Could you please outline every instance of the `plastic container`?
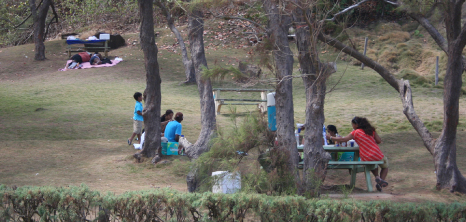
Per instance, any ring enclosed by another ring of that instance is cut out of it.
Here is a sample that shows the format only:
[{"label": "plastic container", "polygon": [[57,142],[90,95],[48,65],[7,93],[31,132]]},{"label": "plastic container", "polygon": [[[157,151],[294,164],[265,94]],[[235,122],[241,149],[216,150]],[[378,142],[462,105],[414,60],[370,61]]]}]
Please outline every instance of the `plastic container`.
[{"label": "plastic container", "polygon": [[326,136],[326,128],[324,123],[323,125],[323,133],[324,145],[328,145],[327,139]]},{"label": "plastic container", "polygon": [[216,172],[212,172],[212,177],[214,177],[214,184],[212,188],[212,192],[215,193],[219,193],[230,194],[235,193],[241,190],[241,176],[239,172],[229,173],[231,172],[225,171],[214,171]]},{"label": "plastic container", "polygon": [[268,129],[271,131],[275,131],[277,130],[276,125],[276,116],[275,97],[275,92],[273,92],[267,94],[267,111],[268,125]]},{"label": "plastic container", "polygon": [[171,142],[163,143],[162,141],[162,155],[178,155],[178,146],[179,146],[178,142]]},{"label": "plastic container", "polygon": [[298,130],[295,130],[295,136],[297,144],[298,147],[300,145],[299,140],[299,135]]},{"label": "plastic container", "polygon": [[354,152],[338,152],[338,158],[337,156],[338,161],[353,161],[354,157]]},{"label": "plastic container", "polygon": [[268,93],[267,96],[267,105],[268,107],[273,106],[275,106],[275,92],[271,92],[273,93]]},{"label": "plastic container", "polygon": [[271,131],[275,131],[277,130],[276,123],[276,107],[274,106],[270,106],[267,108],[268,126],[269,130]]}]

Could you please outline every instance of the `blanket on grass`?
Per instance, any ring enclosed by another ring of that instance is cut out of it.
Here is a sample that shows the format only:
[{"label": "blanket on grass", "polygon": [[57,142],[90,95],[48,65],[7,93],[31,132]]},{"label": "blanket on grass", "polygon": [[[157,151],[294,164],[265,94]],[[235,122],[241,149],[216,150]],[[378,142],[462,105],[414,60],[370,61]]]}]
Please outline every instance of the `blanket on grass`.
[{"label": "blanket on grass", "polygon": [[[111,60],[112,64],[105,64],[95,65],[91,65],[90,62],[84,62],[80,64],[82,66],[78,69],[96,68],[105,67],[109,67],[117,65],[118,63],[122,61],[123,60]],[[67,68],[68,64],[73,60],[68,60],[65,65],[65,68],[61,69],[58,70],[61,71],[65,71],[72,70],[74,69],[69,69]],[[74,68],[77,69],[79,68]]]}]

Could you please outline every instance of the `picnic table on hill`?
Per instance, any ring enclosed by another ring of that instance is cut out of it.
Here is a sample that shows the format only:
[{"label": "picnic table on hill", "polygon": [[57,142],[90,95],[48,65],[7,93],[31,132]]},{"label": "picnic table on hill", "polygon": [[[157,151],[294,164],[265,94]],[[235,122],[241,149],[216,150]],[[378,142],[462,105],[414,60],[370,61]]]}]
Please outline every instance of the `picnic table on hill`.
[{"label": "picnic table on hill", "polygon": [[[343,152],[354,152],[353,161],[337,161],[333,160],[329,161],[327,169],[350,169],[351,175],[351,179],[350,186],[354,187],[356,179],[356,174],[360,172],[364,172],[365,174],[366,182],[368,191],[373,192],[371,177],[370,178],[371,171],[377,168],[379,164],[383,164],[383,161],[359,161],[359,146],[349,147],[337,147],[333,145],[324,145],[323,147],[326,152],[334,153]],[[304,145],[297,146],[299,152],[303,152]],[[301,168],[304,163],[303,161],[299,163]]]},{"label": "picnic table on hill", "polygon": [[[104,52],[106,58],[107,56],[108,58],[108,53],[110,48],[108,45],[108,41],[106,40],[81,40],[78,39],[74,40],[66,40],[68,57],[70,58],[71,56],[71,52],[91,51],[94,52]],[[85,45],[83,46],[71,46],[76,44],[81,45]]]}]

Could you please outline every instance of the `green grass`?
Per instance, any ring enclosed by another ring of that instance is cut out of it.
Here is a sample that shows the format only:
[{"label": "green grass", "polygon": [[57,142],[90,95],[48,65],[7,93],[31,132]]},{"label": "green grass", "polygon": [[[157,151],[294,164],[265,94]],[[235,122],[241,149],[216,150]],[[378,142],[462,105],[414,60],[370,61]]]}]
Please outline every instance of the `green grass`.
[{"label": "green grass", "polygon": [[[3,169],[0,169],[0,182],[9,185],[48,185],[61,186],[84,183],[97,190],[120,192],[130,190],[169,186],[179,190],[186,190],[185,177],[190,164],[184,157],[170,157],[171,164],[152,166],[149,159],[138,165],[130,156],[136,151],[125,143],[132,131],[133,93],[144,90],[146,84],[143,54],[138,45],[124,47],[110,52],[110,56],[120,56],[125,60],[115,67],[65,71],[56,71],[64,66],[66,58],[64,41],[49,41],[46,45],[48,60],[41,62],[33,61],[33,45],[27,45],[0,49],[0,135]],[[327,92],[325,100],[325,123],[336,125],[341,135],[346,135],[351,131],[350,120],[355,116],[366,116],[376,127],[383,140],[382,151],[390,157],[391,170],[389,176],[393,186],[387,192],[401,193],[409,199],[410,192],[430,192],[430,199],[443,198],[447,200],[450,196],[431,192],[435,182],[431,156],[424,147],[420,139],[402,112],[402,106],[398,93],[370,68],[364,70],[337,59],[338,71],[331,76],[327,83]],[[162,112],[167,109],[184,112],[183,133],[191,142],[195,142],[201,130],[199,97],[196,85],[179,84],[185,79],[184,70],[178,48],[166,48],[175,42],[168,29],[159,29],[161,34],[157,41],[159,48],[158,58],[162,83]],[[443,119],[443,89],[432,87],[430,82],[414,85],[413,96],[416,112],[430,130],[436,135],[441,130]],[[212,40],[211,35],[206,35],[206,44],[219,45],[205,49],[209,67],[220,66],[237,66],[239,61],[257,62],[257,53],[253,57],[245,52],[255,49],[250,47],[242,49],[223,48],[219,41]],[[304,123],[306,98],[302,79],[296,77],[293,81],[294,123]],[[466,173],[466,163],[460,159],[466,154],[465,147],[466,109],[460,107],[459,136],[457,150],[458,164],[462,172]],[[344,184],[350,182],[346,172],[336,172],[330,171],[326,184]],[[217,123],[227,130],[232,124],[229,120],[233,113],[225,105],[221,115],[217,116]],[[222,92],[222,98],[260,98],[259,93]],[[241,87],[228,79],[213,82],[213,88],[236,88]],[[255,110],[254,106],[235,106],[240,118]],[[327,61],[334,61],[336,53],[330,52],[320,57]],[[358,175],[357,187],[365,187],[364,180]],[[272,88],[267,84],[257,84],[254,88]],[[136,38],[138,34],[129,34],[124,39]],[[294,74],[299,76],[297,64],[294,64]],[[460,103],[464,104],[466,98],[460,97]],[[249,160],[254,161],[257,157],[252,155]]]}]

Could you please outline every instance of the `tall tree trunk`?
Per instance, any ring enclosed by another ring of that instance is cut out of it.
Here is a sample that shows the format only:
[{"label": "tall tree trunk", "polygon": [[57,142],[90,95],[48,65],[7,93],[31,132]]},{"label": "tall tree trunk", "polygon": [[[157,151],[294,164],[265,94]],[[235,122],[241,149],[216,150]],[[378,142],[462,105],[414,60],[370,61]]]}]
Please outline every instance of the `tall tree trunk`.
[{"label": "tall tree trunk", "polygon": [[[316,36],[312,34],[313,30],[309,28],[305,17],[308,14],[300,8],[297,8],[294,14],[294,19],[296,26],[296,40],[298,51],[298,58],[303,81],[306,91],[306,116],[304,142],[304,160],[302,186],[303,192],[311,192],[316,190],[321,182],[325,181],[327,164],[331,156],[322,148],[322,131],[325,118],[324,113],[324,102],[326,90],[326,81],[330,73],[328,69],[321,69],[320,63],[316,46],[317,42]],[[321,181],[315,181],[316,179]]]},{"label": "tall tree trunk", "polygon": [[141,44],[144,56],[146,75],[146,88],[144,93],[145,107],[142,113],[144,118],[145,132],[145,140],[142,151],[135,155],[142,155],[149,157],[154,157],[161,152],[160,122],[161,98],[161,81],[157,56],[158,50],[155,41],[153,14],[153,7],[152,0],[138,0],[141,21],[140,30],[140,34]]},{"label": "tall tree trunk", "polygon": [[38,9],[39,10],[37,13],[37,7],[35,1],[36,0],[29,0],[29,4],[31,11],[31,12],[33,19],[34,34],[35,52],[35,60],[41,61],[46,59],[45,54],[45,44],[44,46],[45,37],[44,33],[45,33],[46,20],[49,7],[51,3],[51,0],[43,0],[40,5]]},{"label": "tall tree trunk", "polygon": [[444,2],[445,12],[444,14],[448,45],[447,55],[448,55],[447,69],[444,81],[444,95],[443,99],[444,105],[444,119],[442,132],[436,142],[433,155],[436,169],[437,183],[437,189],[448,188],[451,192],[458,191],[466,194],[466,180],[457,167],[456,158],[456,143],[457,129],[459,118],[459,98],[461,94],[463,68],[462,53],[466,43],[466,24],[461,28],[461,11],[464,0],[451,0]]},{"label": "tall tree trunk", "polygon": [[279,157],[288,164],[284,166],[276,166],[282,168],[282,173],[292,177],[297,186],[299,181],[299,173],[297,168],[299,159],[296,140],[294,134],[294,114],[293,101],[292,82],[293,60],[293,55],[290,49],[288,39],[288,31],[291,25],[292,20],[289,14],[283,12],[273,0],[264,0],[264,8],[269,19],[267,32],[269,37],[270,43],[273,48],[272,54],[274,61],[276,78],[279,81],[276,87],[276,92],[275,96],[276,104],[277,135],[279,150],[278,155],[284,155]]},{"label": "tall tree trunk", "polygon": [[180,47],[182,55],[182,59],[185,70],[186,79],[185,83],[192,83],[196,82],[195,71],[194,67],[193,62],[188,56],[187,50],[183,38],[178,30],[175,26],[173,17],[171,15],[170,11],[165,4],[163,0],[156,0],[155,3],[162,11],[165,15],[167,19],[168,26],[170,29],[175,35],[180,45]]},{"label": "tall tree trunk", "polygon": [[[215,109],[211,82],[210,78],[202,78],[202,70],[207,67],[207,62],[205,56],[203,37],[204,25],[203,18],[203,14],[199,9],[194,9],[189,16],[189,37],[191,56],[195,70],[198,89],[200,98],[201,124],[202,126],[200,134],[195,144],[185,148],[186,155],[192,160],[199,158],[200,155],[209,149],[208,144],[214,131],[216,126]],[[187,183],[189,192],[193,192],[199,187],[197,169],[193,169],[187,176]]]}]

